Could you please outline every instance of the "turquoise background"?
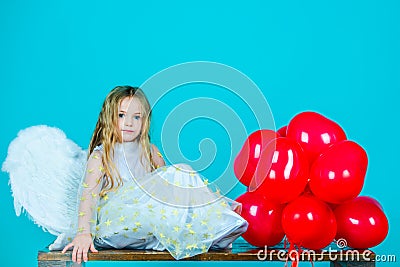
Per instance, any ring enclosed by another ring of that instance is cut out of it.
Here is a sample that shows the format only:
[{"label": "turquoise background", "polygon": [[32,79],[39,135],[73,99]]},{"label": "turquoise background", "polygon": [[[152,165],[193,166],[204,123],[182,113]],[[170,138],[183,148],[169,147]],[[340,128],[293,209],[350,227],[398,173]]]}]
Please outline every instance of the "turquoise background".
[{"label": "turquoise background", "polygon": [[[5,160],[8,145],[20,129],[37,124],[45,124],[63,129],[70,138],[83,147],[87,146],[103,99],[110,89],[119,84],[139,85],[152,75],[169,66],[184,62],[200,60],[220,62],[236,68],[251,78],[263,92],[270,105],[277,127],[284,125],[296,114],[305,110],[318,111],[339,123],[345,130],[349,138],[361,144],[367,151],[369,158],[368,172],[362,194],[373,196],[381,202],[389,219],[390,231],[385,241],[373,250],[380,254],[395,254],[399,263],[400,219],[398,208],[399,169],[398,156],[400,147],[398,117],[400,78],[400,1],[251,1],[239,3],[231,1],[203,1],[199,2],[151,1],[48,1],[32,1],[2,1],[0,5],[0,86],[1,90],[0,111],[2,124],[0,134],[0,161]],[[37,251],[50,243],[54,238],[36,226],[25,216],[15,217],[7,174],[0,172],[1,224],[2,239],[0,243],[1,266],[36,266]],[[186,135],[197,134],[201,126],[195,124],[186,130]],[[224,134],[214,136],[216,145],[226,146]],[[164,265],[164,263],[114,263],[121,266],[132,265]],[[190,145],[182,136],[183,149],[192,158]],[[153,141],[160,146],[160,137],[154,130]],[[162,124],[154,113],[154,129]],[[89,263],[88,266],[110,266],[115,264]],[[378,266],[398,266],[398,263],[378,263]],[[190,263],[216,266],[221,263]],[[166,103],[161,109],[166,110],[174,108]],[[283,266],[282,262],[267,266]],[[238,266],[244,263],[225,263]],[[184,264],[172,262],[166,265]],[[266,263],[250,263],[255,266]],[[235,190],[236,197],[242,192]]]}]

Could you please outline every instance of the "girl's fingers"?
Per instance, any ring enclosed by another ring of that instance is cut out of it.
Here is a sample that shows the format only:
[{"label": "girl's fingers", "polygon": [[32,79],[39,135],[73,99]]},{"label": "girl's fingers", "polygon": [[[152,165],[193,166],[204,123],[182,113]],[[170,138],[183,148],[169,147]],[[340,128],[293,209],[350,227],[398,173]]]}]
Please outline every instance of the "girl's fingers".
[{"label": "girl's fingers", "polygon": [[97,252],[99,251],[95,248],[93,242],[90,247],[90,251],[93,252]]},{"label": "girl's fingers", "polygon": [[88,261],[88,249],[86,248],[84,249],[83,250],[83,261],[86,262]]},{"label": "girl's fingers", "polygon": [[70,248],[74,246],[74,244],[73,243],[69,243],[67,246],[66,245],[62,251],[62,253],[64,253]]},{"label": "girl's fingers", "polygon": [[82,248],[79,248],[77,252],[77,263],[81,263],[82,259],[83,252]]},{"label": "girl's fingers", "polygon": [[75,262],[76,262],[77,258],[76,256],[78,248],[76,247],[78,246],[74,246],[72,253],[72,261]]},{"label": "girl's fingers", "polygon": [[62,253],[64,253],[69,249],[73,247],[72,254],[71,252],[72,257],[72,261],[80,264],[83,260],[84,262],[88,261],[88,253],[89,249],[93,252],[98,252],[96,248],[94,246],[93,242],[89,243],[90,242],[80,242],[83,241],[79,239],[77,240],[72,242],[65,246],[63,250],[62,249]]}]

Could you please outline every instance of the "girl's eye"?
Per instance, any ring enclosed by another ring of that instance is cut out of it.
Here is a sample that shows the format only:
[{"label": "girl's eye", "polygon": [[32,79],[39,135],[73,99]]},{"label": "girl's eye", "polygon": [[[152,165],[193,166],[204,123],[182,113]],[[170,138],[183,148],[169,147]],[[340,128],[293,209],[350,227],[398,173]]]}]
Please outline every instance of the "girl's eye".
[{"label": "girl's eye", "polygon": [[134,118],[137,120],[141,119],[140,118],[139,114],[138,116],[137,114]]},{"label": "girl's eye", "polygon": [[120,113],[118,114],[119,118],[123,118],[125,115],[126,114]]}]

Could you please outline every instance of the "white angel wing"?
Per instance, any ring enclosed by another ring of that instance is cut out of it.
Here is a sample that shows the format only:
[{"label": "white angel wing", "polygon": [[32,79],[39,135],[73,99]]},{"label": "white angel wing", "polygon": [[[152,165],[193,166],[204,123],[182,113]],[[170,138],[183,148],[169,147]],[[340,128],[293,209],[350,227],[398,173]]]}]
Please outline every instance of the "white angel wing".
[{"label": "white angel wing", "polygon": [[12,192],[14,199],[14,206],[17,217],[20,215],[22,210],[26,210],[32,220],[37,224],[52,234],[57,235],[68,231],[72,220],[76,214],[78,188],[84,172],[86,160],[86,152],[73,142],[67,138],[63,131],[57,128],[42,125],[30,127],[19,132],[17,137],[9,144],[8,155],[1,170],[9,173]]}]

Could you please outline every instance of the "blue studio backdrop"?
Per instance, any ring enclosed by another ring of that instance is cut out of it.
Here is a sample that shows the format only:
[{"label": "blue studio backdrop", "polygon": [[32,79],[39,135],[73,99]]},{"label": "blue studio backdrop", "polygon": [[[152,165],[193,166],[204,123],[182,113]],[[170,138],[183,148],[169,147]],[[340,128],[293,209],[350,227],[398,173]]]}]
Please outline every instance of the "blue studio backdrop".
[{"label": "blue studio backdrop", "polygon": [[[339,123],[344,129],[349,139],[356,141],[367,151],[369,159],[368,171],[362,194],[374,197],[382,204],[389,220],[389,234],[385,241],[372,250],[381,255],[395,254],[399,263],[400,215],[398,211],[399,166],[398,159],[400,149],[398,115],[400,84],[400,3],[396,1],[203,1],[198,2],[178,1],[26,1],[2,1],[0,5],[0,86],[1,90],[0,105],[1,126],[0,137],[0,162],[6,158],[8,145],[22,128],[40,124],[59,127],[75,142],[83,148],[87,147],[104,97],[116,85],[140,85],[157,72],[180,63],[196,61],[218,62],[235,68],[253,80],[267,100],[277,128],[286,124],[297,113],[307,110],[317,111]],[[241,143],[229,144],[229,135],[235,135],[235,127],[245,126],[248,131],[257,130],[256,125],[247,122],[249,109],[229,92],[213,85],[192,84],[173,91],[153,111],[152,141],[163,149],[162,127],[167,115],[181,102],[199,97],[206,97],[226,103],[240,119],[235,123],[229,123],[229,132],[215,120],[199,119],[183,125],[178,142],[171,133],[171,146],[177,145],[188,160],[195,160],[210,149],[214,154],[213,163],[203,174],[216,177],[228,165],[229,151],[236,154]],[[1,225],[2,240],[0,246],[2,266],[35,266],[37,251],[53,241],[53,236],[44,232],[25,216],[16,217],[7,174],[0,172]],[[183,262],[157,263],[89,263],[88,266],[164,265],[187,264]],[[234,198],[245,192],[244,186],[237,185],[229,196]],[[192,109],[207,110],[207,106],[194,104]],[[191,263],[191,265],[216,265],[221,263]],[[378,263],[378,266],[399,266],[393,263]],[[283,266],[283,263],[269,263],[268,266]],[[242,87],[241,96],[246,99],[246,94]],[[179,120],[179,114],[176,110],[174,119]],[[255,266],[266,263],[255,262],[250,264]],[[232,263],[237,266],[243,263]]]}]

